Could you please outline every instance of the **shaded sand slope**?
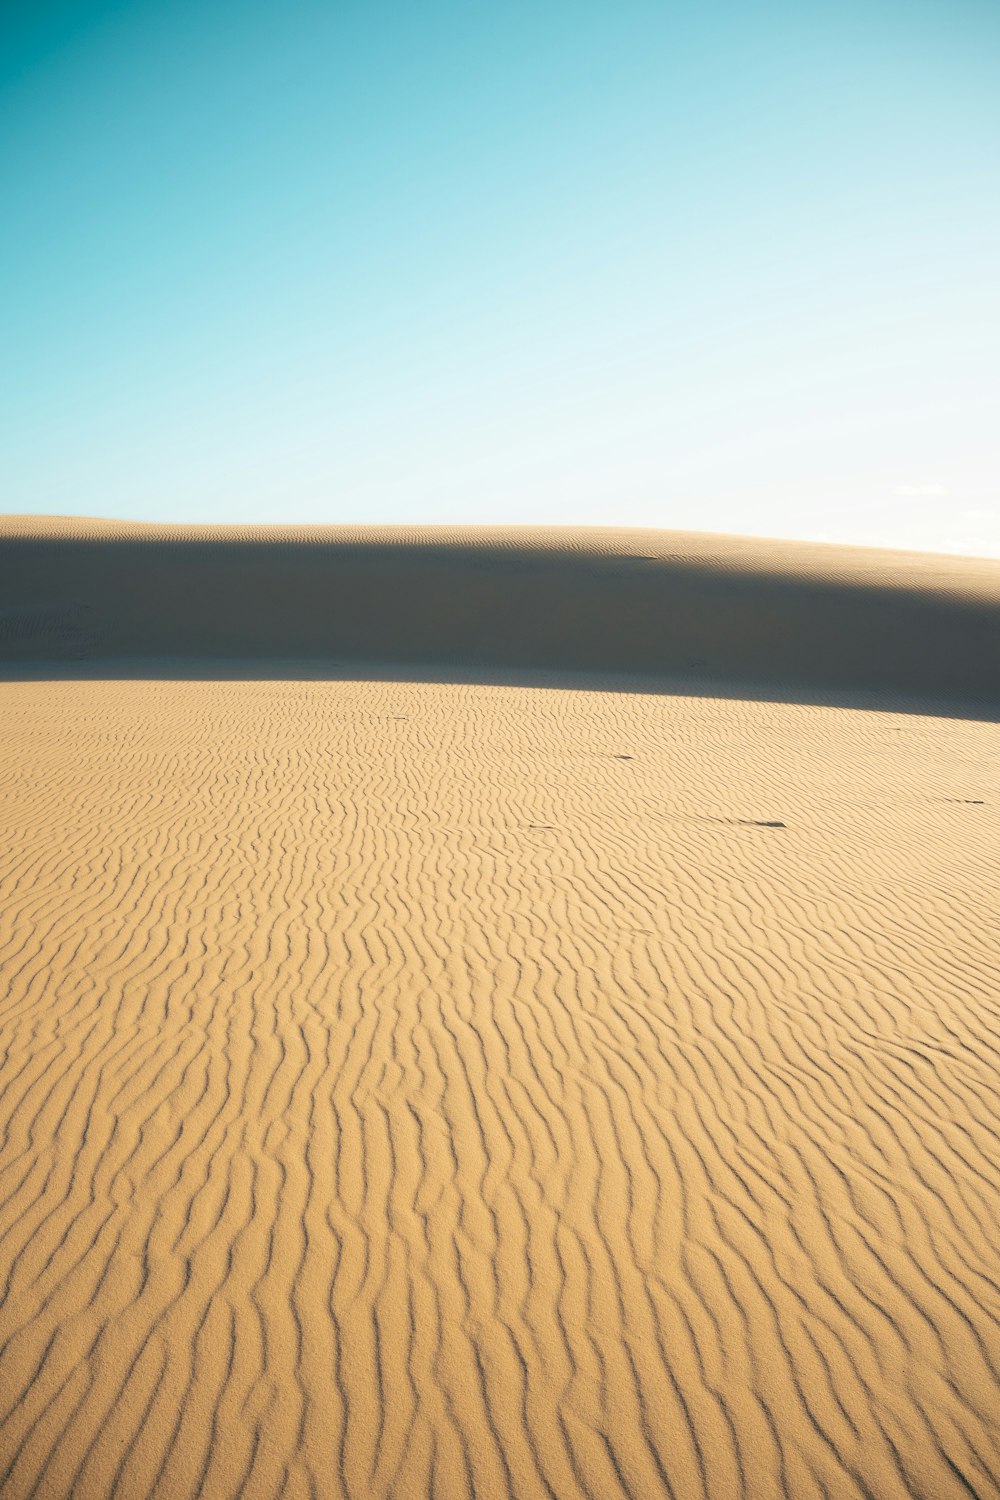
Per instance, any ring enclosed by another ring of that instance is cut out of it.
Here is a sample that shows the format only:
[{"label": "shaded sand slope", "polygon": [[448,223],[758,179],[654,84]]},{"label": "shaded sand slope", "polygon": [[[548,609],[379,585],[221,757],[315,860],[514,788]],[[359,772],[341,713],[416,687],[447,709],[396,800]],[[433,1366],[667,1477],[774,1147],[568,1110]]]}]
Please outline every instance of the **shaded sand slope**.
[{"label": "shaded sand slope", "polygon": [[1000,942],[1000,734],[986,722],[670,696],[403,682],[3,682],[0,774],[0,1492],[6,1497],[292,1497],[675,1500],[961,1500],[1000,1495]]},{"label": "shaded sand slope", "polygon": [[994,562],[665,532],[609,530],[171,528],[114,523],[8,518],[0,522],[0,663],[152,658],[341,659],[504,669],[542,668],[668,674],[801,686],[811,690],[876,689],[996,703],[1000,697],[1000,565]]}]

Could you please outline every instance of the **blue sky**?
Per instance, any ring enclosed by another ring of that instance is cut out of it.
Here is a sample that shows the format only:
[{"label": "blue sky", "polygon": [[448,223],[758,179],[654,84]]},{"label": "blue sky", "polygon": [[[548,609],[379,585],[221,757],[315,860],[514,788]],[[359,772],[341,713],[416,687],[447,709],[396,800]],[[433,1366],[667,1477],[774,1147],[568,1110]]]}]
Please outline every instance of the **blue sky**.
[{"label": "blue sky", "polygon": [[517,521],[645,524],[1000,554],[1000,7],[995,0],[601,0],[386,4],[376,0],[178,0],[15,4],[0,11],[0,510],[175,520],[348,522]]}]

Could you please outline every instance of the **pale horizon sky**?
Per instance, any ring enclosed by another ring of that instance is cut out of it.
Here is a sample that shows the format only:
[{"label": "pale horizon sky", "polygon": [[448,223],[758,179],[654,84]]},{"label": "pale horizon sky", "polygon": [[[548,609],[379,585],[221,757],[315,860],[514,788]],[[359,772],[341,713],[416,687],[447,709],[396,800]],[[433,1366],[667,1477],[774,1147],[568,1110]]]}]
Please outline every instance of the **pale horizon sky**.
[{"label": "pale horizon sky", "polygon": [[707,3],[362,3],[244,0],[15,0],[0,11],[0,510],[169,521],[632,524],[1000,555],[1000,5],[990,0],[723,0]]}]

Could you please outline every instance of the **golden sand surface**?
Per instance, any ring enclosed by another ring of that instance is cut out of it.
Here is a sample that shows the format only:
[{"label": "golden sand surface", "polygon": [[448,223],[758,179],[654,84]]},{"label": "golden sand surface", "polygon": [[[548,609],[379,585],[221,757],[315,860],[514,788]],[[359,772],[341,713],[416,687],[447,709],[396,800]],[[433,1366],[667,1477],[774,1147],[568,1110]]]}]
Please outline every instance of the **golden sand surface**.
[{"label": "golden sand surface", "polygon": [[379,677],[192,675],[151,663],[102,675],[95,659],[82,678],[56,661],[0,682],[0,1488],[9,1497],[295,1497],[415,1500],[772,1500],[942,1500],[1000,1495],[1000,729],[992,718],[715,695],[710,685],[658,691]]}]

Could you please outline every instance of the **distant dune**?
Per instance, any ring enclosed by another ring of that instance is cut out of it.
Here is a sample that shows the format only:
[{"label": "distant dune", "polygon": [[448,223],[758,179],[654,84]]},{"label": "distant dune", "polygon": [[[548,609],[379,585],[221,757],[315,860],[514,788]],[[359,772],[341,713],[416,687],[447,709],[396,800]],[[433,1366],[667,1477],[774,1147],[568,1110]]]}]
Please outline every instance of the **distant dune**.
[{"label": "distant dune", "polygon": [[1000,564],[655,533],[174,532],[99,523],[6,521],[0,539],[0,1487],[3,1500],[962,1500],[1000,1497],[1000,734],[997,711]]},{"label": "distant dune", "polygon": [[484,670],[559,670],[659,675],[845,690],[872,690],[995,701],[1000,697],[1000,562],[703,535],[620,529],[443,529],[172,528],[109,522],[8,517],[0,522],[0,663],[150,659],[389,662]]}]

